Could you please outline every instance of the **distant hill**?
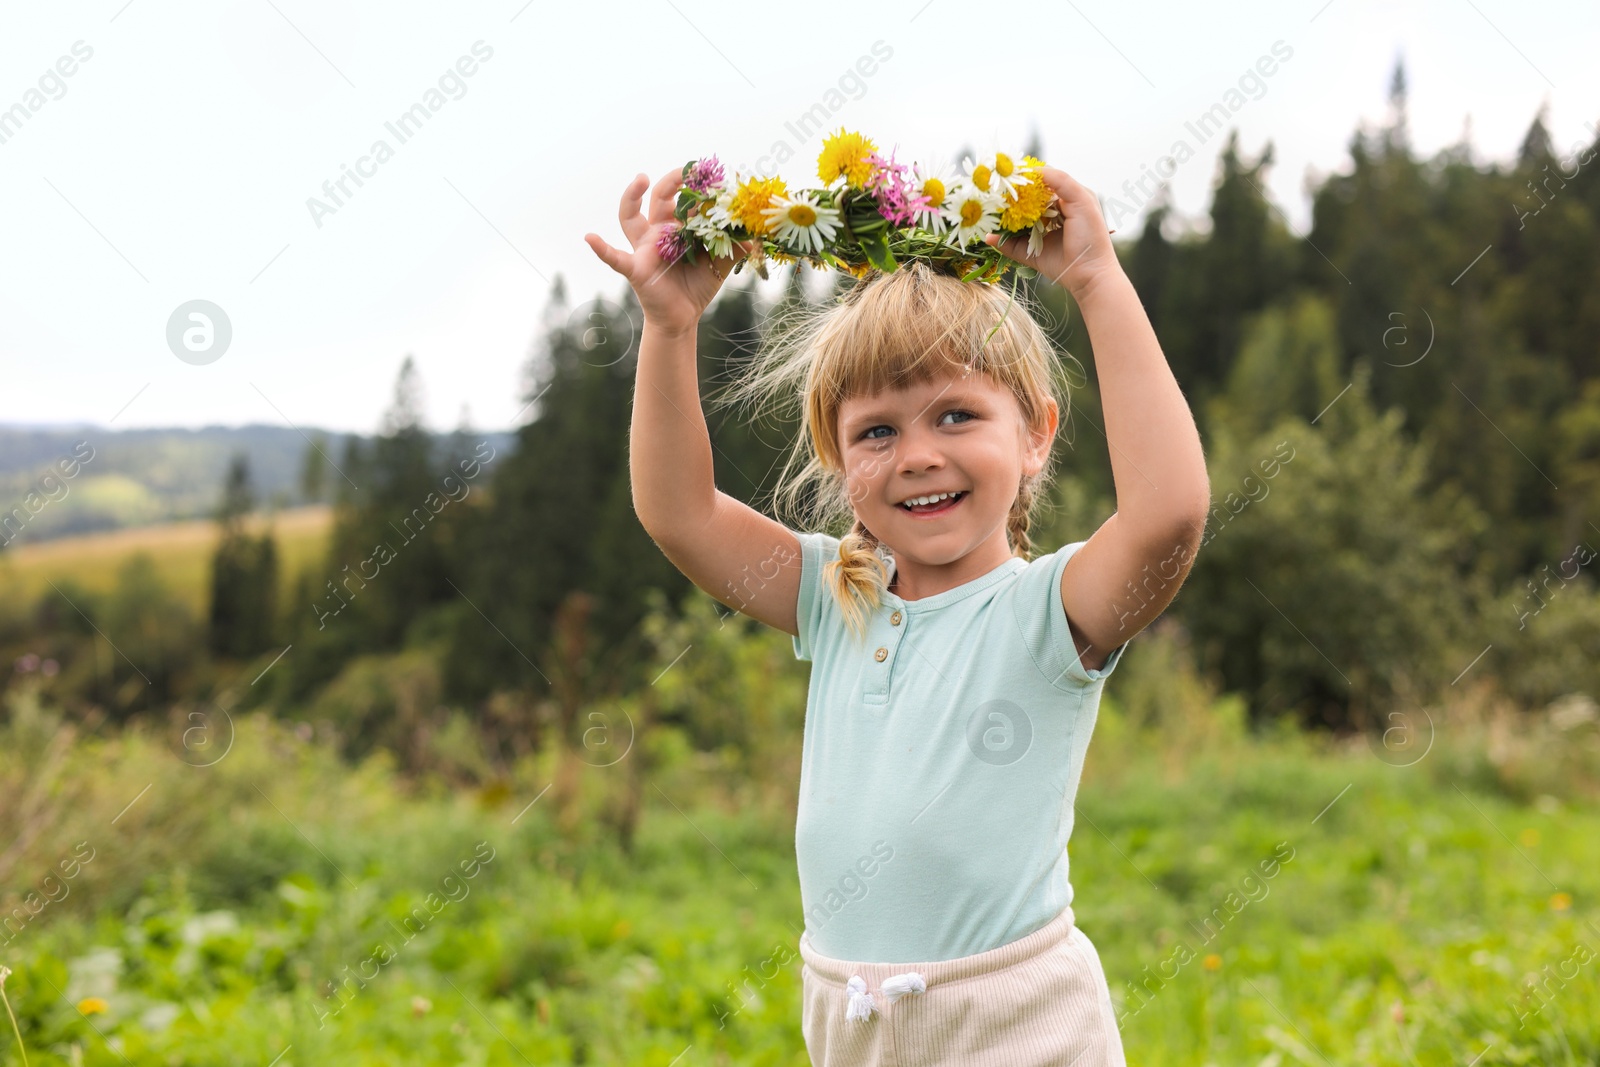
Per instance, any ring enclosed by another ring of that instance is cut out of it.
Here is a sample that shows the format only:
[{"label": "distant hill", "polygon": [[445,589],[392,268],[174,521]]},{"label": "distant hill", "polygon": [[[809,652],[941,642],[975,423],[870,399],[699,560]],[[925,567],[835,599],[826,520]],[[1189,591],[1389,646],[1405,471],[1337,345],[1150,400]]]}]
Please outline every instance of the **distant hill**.
[{"label": "distant hill", "polygon": [[[0,545],[18,546],[86,533],[209,517],[217,503],[231,456],[241,451],[248,455],[254,487],[260,504],[287,508],[318,503],[305,498],[299,485],[310,439],[327,438],[322,450],[337,464],[349,437],[370,438],[334,432],[261,424],[233,427],[110,430],[94,426],[31,426],[0,423],[0,524],[34,492],[36,512],[0,528]],[[54,479],[58,463],[76,455],[90,455],[71,478]],[[487,439],[501,455],[512,445],[513,434],[477,432],[475,438]],[[328,492],[338,475],[329,469],[324,482]],[[434,435],[441,443],[449,434]]]}]

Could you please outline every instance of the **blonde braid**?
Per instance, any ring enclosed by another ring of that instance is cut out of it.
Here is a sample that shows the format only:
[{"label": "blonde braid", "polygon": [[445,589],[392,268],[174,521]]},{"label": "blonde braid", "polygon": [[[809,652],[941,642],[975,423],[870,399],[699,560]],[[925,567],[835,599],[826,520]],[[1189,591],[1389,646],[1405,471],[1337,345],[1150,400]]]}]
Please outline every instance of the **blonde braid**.
[{"label": "blonde braid", "polygon": [[857,517],[851,532],[840,540],[839,557],[824,564],[823,571],[849,627],[858,640],[865,635],[867,617],[877,610],[888,581],[888,568],[879,551],[881,544]]},{"label": "blonde braid", "polygon": [[1013,554],[1026,560],[1032,558],[1034,547],[1028,533],[1031,521],[1031,514],[1036,496],[1036,490],[1033,479],[1025,478],[1020,485],[1018,495],[1009,513],[1007,527],[1009,540],[1013,549]]}]

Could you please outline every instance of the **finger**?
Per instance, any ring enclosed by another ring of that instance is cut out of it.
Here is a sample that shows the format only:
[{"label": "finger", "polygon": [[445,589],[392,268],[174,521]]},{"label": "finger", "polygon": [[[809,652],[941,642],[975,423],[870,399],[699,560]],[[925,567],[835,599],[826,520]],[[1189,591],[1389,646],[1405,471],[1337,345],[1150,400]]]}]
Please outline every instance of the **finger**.
[{"label": "finger", "polygon": [[1029,265],[1033,265],[1033,257],[1027,253],[1028,239],[1027,235],[1013,235],[1006,237],[992,233],[984,236],[984,242],[996,248],[1009,258],[1015,261]]},{"label": "finger", "polygon": [[649,220],[652,224],[664,222],[675,217],[675,207],[676,195],[682,184],[682,169],[678,168],[667,173],[656,183],[651,202]]},{"label": "finger", "polygon": [[[1044,167],[1039,172],[1046,182],[1057,194],[1065,214],[1069,210],[1074,213],[1086,212],[1104,224],[1104,214],[1099,195],[1058,168]],[[1108,228],[1108,233],[1115,233],[1115,228]]]},{"label": "finger", "polygon": [[597,235],[591,233],[585,235],[585,241],[602,261],[631,282],[633,260],[630,256],[612,247]]},{"label": "finger", "polygon": [[647,174],[640,173],[633,178],[624,190],[619,205],[619,220],[624,233],[632,246],[636,247],[648,228],[648,223],[640,210],[643,193],[648,184]]},{"label": "finger", "polygon": [[1054,190],[1061,199],[1071,201],[1094,200],[1093,195],[1088,189],[1065,172],[1057,168],[1046,166],[1039,171],[1040,176],[1050,188]]}]

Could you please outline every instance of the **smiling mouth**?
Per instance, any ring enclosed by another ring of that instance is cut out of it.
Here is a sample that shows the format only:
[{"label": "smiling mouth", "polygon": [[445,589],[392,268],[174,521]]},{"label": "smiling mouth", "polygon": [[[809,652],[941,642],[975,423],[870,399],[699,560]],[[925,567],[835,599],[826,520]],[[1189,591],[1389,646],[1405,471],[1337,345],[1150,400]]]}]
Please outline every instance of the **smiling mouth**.
[{"label": "smiling mouth", "polygon": [[961,491],[934,503],[921,505],[900,504],[896,506],[910,514],[918,516],[935,516],[943,514],[952,510],[968,495],[967,491]]}]

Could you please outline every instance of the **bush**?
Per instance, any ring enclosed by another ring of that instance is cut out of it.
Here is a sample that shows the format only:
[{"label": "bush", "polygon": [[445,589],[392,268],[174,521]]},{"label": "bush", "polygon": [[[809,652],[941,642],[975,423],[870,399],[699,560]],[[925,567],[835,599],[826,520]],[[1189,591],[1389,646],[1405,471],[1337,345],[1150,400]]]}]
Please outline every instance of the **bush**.
[{"label": "bush", "polygon": [[1295,416],[1286,417],[1261,436],[1241,442],[1219,433],[1209,460],[1213,494],[1220,495],[1187,587],[1173,606],[1194,634],[1202,668],[1219,670],[1223,684],[1248,696],[1253,720],[1283,715],[1340,728],[1372,723],[1380,708],[1444,689],[1476,652],[1468,621],[1478,599],[1475,586],[1457,575],[1486,519],[1468,500],[1448,488],[1430,489],[1425,483],[1428,450],[1403,438],[1398,408],[1377,416],[1369,401],[1365,366],[1360,364],[1353,386],[1312,426]]}]

